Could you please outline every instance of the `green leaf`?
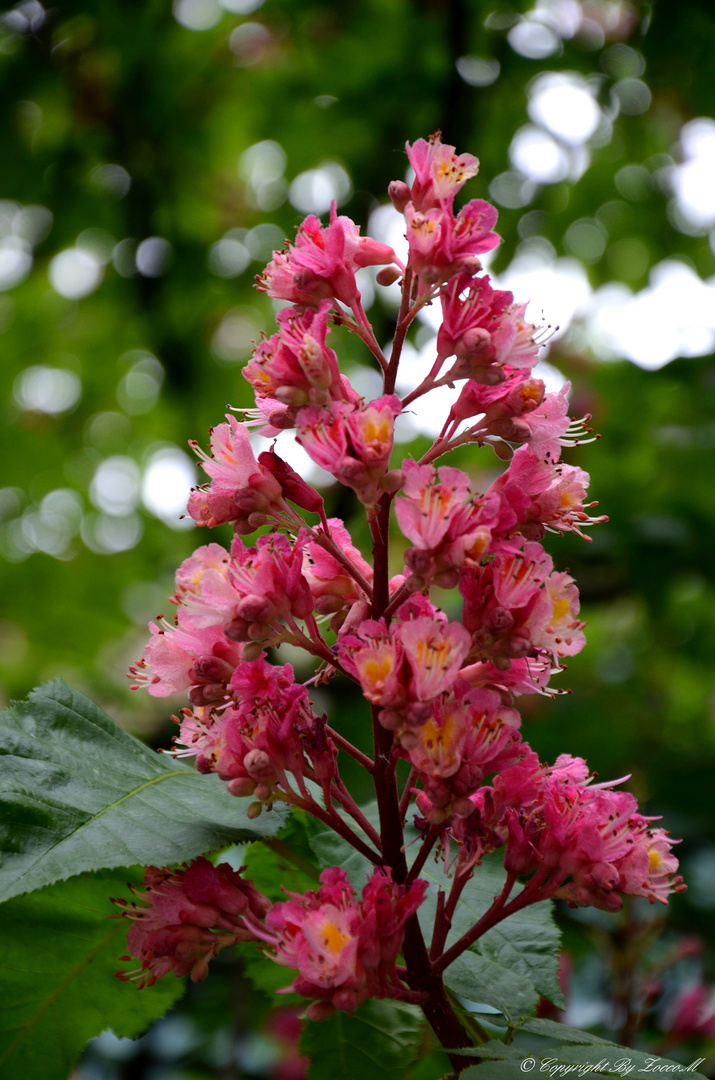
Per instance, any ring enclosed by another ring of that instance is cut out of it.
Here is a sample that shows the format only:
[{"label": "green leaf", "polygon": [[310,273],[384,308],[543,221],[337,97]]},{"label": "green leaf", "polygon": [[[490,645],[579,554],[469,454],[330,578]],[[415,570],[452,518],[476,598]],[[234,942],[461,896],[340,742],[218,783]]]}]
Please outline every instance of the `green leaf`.
[{"label": "green leaf", "polygon": [[185,982],[170,974],[152,987],[138,991],[135,984],[120,981],[115,977],[120,955],[126,951],[127,920],[107,918],[116,911],[108,897],[122,892],[126,879],[141,880],[141,871],[123,869],[120,873],[104,871],[92,876],[86,874],[3,904],[0,931],[0,1070],[3,1080],[25,1080],[32,1075],[47,1080],[66,1080],[88,1040],[110,1027],[118,1036],[139,1036],[153,1021],[165,1013],[182,994]]},{"label": "green leaf", "polygon": [[[338,866],[345,870],[352,886],[359,893],[372,873],[374,868],[372,863],[332,830],[318,829],[312,828],[308,833],[308,843],[318,859],[322,868]],[[360,808],[369,821],[379,830],[379,816],[376,800]],[[345,816],[352,830],[372,848],[372,843],[362,830],[349,816]]]},{"label": "green leaf", "polygon": [[329,1020],[316,1023],[306,1020],[299,1051],[310,1058],[308,1074],[309,1080],[372,1080],[392,1080],[403,1075],[407,1067],[417,1054],[425,1021],[420,1009],[397,1001],[372,999],[361,1006],[353,1016],[337,1011]]},{"label": "green leaf", "polygon": [[286,816],[282,810],[263,814],[254,821],[246,817],[247,800],[230,797],[217,775],[203,776],[190,767],[154,752],[126,733],[84,696],[57,679],[0,716],[0,821],[0,901],[85,871],[126,865],[175,864],[225,845],[276,833]]},{"label": "green leaf", "polygon": [[[558,981],[560,931],[553,920],[551,902],[542,901],[512,915],[478,939],[470,951],[528,981],[538,993],[562,1008],[564,1001]],[[498,860],[485,859],[463,891],[456,909],[447,941],[448,947],[471,928],[488,909],[496,896],[501,893],[505,878],[504,868]],[[449,891],[453,880],[444,873],[441,864],[430,863],[419,874],[430,882],[430,890],[419,914],[425,933],[431,935],[438,889]],[[473,994],[465,995],[472,1000],[494,1003]]]},{"label": "green leaf", "polygon": [[246,866],[245,876],[253,881],[257,888],[275,902],[286,899],[286,891],[304,893],[319,886],[319,872],[313,852],[308,842],[308,835],[305,823],[300,819],[301,811],[291,815],[286,826],[277,838],[252,843],[246,846],[242,860]]},{"label": "green leaf", "polygon": [[519,1030],[551,1038],[561,1043],[617,1045],[593,1034],[544,1018],[533,1018],[519,1023]]},{"label": "green leaf", "polygon": [[[632,1077],[636,1080],[643,1080],[654,1075],[684,1075],[703,1078],[703,1074],[695,1071],[686,1072],[686,1066],[652,1053],[636,1050],[603,1040],[597,1036],[546,1020],[535,1019],[517,1024],[518,1031],[512,1044],[506,1045],[495,1040],[476,1048],[473,1052],[483,1058],[493,1059],[469,1068],[461,1074],[460,1080],[516,1080],[527,1075]],[[519,1046],[519,1035],[521,1031],[540,1036],[541,1046],[534,1047],[534,1041],[529,1041],[528,1048]]]},{"label": "green leaf", "polygon": [[528,978],[486,958],[468,950],[455,960],[445,971],[443,977],[445,985],[451,990],[469,1001],[488,1004],[500,1010],[512,1024],[534,1013],[538,1004],[538,993]]}]

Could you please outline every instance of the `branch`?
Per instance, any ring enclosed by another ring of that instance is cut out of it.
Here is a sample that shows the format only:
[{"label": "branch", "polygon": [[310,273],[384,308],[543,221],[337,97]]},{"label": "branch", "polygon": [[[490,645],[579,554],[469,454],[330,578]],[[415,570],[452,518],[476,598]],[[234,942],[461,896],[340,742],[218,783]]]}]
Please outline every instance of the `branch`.
[{"label": "branch", "polygon": [[373,760],[363,753],[346,739],[331,727],[326,725],[325,730],[337,745],[352,757],[365,768],[368,772],[372,774],[374,770],[374,764]]},{"label": "branch", "polygon": [[506,905],[506,901],[517,879],[517,874],[508,873],[502,893],[494,899],[493,904],[477,923],[435,962],[435,970],[441,972],[485,933],[495,925],[529,904],[546,897],[538,895],[548,875],[548,871],[541,868],[526,885],[520,894]]}]

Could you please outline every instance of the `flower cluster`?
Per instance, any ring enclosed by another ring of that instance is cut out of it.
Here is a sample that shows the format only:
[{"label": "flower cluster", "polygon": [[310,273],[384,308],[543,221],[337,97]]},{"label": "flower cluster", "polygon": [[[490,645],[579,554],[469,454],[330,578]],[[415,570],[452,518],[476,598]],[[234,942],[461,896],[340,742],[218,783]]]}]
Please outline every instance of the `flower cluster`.
[{"label": "flower cluster", "polygon": [[418,879],[409,888],[395,884],[388,871],[376,870],[365,885],[359,901],[343,869],[331,868],[322,872],[320,889],[301,895],[291,895],[288,901],[275,904],[266,917],[264,931],[255,926],[255,931],[271,948],[269,955],[278,963],[298,970],[299,974],[287,989],[317,1000],[308,1013],[314,1018],[326,1018],[335,1008],[351,1013],[369,997],[390,997],[411,1000],[411,996],[400,980],[395,964],[403,943],[405,923],[422,903],[428,883]]},{"label": "flower cluster", "polygon": [[[200,546],[176,573],[175,620],[158,619],[131,679],[157,697],[187,692],[175,754],[195,757],[199,771],[217,773],[232,796],[250,796],[249,817],[281,800],[314,816],[376,866],[359,899],[340,868],[323,870],[319,890],[272,905],[235,873],[200,860],[184,871],[148,869],[144,908],[132,907],[129,947],[152,979],[170,970],[201,976],[218,949],[249,937],[261,941],[268,957],[299,972],[290,987],[314,1001],[308,1013],[315,1019],[337,1009],[352,1012],[370,996],[418,1001],[450,1045],[461,1035],[440,1026],[451,1008],[444,997],[429,1011],[440,971],[498,920],[528,904],[552,897],[614,911],[628,894],[661,901],[683,888],[667,833],[640,814],[633,795],[594,781],[585,762],[564,755],[547,767],[522,738],[517,698],[554,692],[549,682],[585,644],[576,584],[542,546],[547,533],[576,533],[607,519],[590,515],[587,473],[561,460],[562,449],[590,438],[589,428],[568,416],[568,385],[551,394],[533,371],[548,331],[527,321],[526,306],[484,274],[479,256],[497,246],[496,209],[476,198],[455,211],[455,196],[479,168],[475,156],[460,155],[437,135],[406,146],[414,180],[390,184],[392,204],[404,215],[408,255],[404,264],[389,246],[366,237],[333,207],[327,226],[311,215],[299,226],[295,242],[272,256],[258,287],[290,305],[277,315],[277,332],[259,342],[243,373],[255,393],[255,408],[212,429],[208,453],[192,443],[208,480],[190,496],[187,510],[198,526],[232,525],[232,544]],[[268,438],[289,430],[312,460],[358,498],[372,536],[372,562],[360,551],[340,517],[327,518],[322,497],[272,449],[255,456],[250,435],[255,426]],[[370,708],[375,754],[371,759],[312,709],[310,689],[339,675],[353,680]],[[463,938],[444,952],[451,913],[484,854],[504,851],[506,891]],[[440,435],[419,460],[395,461],[395,425],[416,399],[447,385],[454,391]],[[428,303],[442,308],[430,373],[401,398],[395,393],[401,350],[414,319]],[[401,282],[402,302],[391,349],[383,351],[363,308],[356,273],[376,266],[378,286]],[[384,376],[382,396],[366,401],[341,372],[331,326],[359,337]],[[439,902],[430,951],[414,916],[428,887],[417,875],[436,844],[453,875],[452,894]],[[338,751],[350,754],[372,773],[380,811],[379,830],[355,803],[339,773]],[[485,490],[476,490],[471,474],[442,459],[466,446],[491,446],[506,468]],[[402,825],[412,803],[424,835],[412,870],[407,866]],[[303,684],[279,655],[284,646],[305,650],[318,668]],[[389,573],[391,512],[406,541],[403,564]],[[397,958],[407,938],[422,966],[398,968]],[[411,772],[398,801],[395,766],[406,759]],[[450,618],[436,604],[435,588],[448,591]],[[518,878],[527,879],[520,894],[509,900]]]},{"label": "flower cluster", "polygon": [[244,916],[262,919],[270,907],[270,901],[226,864],[213,865],[202,856],[181,869],[146,867],[144,875],[144,891],[133,890],[143,906],[117,898],[113,902],[122,908],[121,916],[133,920],[128,935],[128,948],[132,956],[142,959],[138,971],[117,973],[124,980],[138,977],[140,987],[151,984],[171,970],[179,976],[189,974],[194,982],[206,978],[209,960],[222,949],[241,941],[254,940],[254,933],[247,927]]}]

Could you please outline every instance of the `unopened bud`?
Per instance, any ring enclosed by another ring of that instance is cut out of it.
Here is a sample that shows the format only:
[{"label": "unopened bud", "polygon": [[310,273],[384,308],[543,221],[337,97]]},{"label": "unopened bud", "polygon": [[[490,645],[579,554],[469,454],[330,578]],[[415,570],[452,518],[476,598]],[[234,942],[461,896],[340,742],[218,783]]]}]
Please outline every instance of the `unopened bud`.
[{"label": "unopened bud", "polygon": [[439,572],[433,579],[436,586],[443,589],[453,589],[459,584],[459,572],[455,569],[448,569]]},{"label": "unopened bud", "polygon": [[309,1020],[315,1022],[323,1021],[328,1019],[335,1013],[335,1007],[331,1002],[325,1001],[315,1001],[307,1008],[306,1015]]},{"label": "unopened bud", "polygon": [[238,616],[250,623],[258,621],[263,622],[269,622],[275,614],[275,608],[271,601],[265,597],[254,594],[249,594],[242,599],[237,606],[236,612]]},{"label": "unopened bud", "polygon": [[270,507],[270,502],[263,493],[250,488],[244,488],[237,491],[234,496],[234,501],[238,508],[249,513],[254,512],[267,512]]},{"label": "unopened bud", "polygon": [[491,336],[488,330],[482,327],[473,327],[468,330],[459,338],[455,344],[455,353],[458,358],[470,361],[478,361],[479,357],[485,352],[491,344]]},{"label": "unopened bud", "polygon": [[208,683],[206,684],[196,685],[191,687],[188,694],[189,701],[193,706],[200,707],[210,705],[223,700],[226,696],[226,689],[222,684],[216,683]]},{"label": "unopened bud", "polygon": [[242,658],[247,662],[251,662],[259,658],[263,652],[264,644],[263,642],[255,641],[251,641],[243,647]]},{"label": "unopened bud", "polygon": [[398,212],[403,213],[407,205],[411,200],[411,191],[408,185],[404,181],[394,180],[388,185],[388,194],[395,208]]},{"label": "unopened bud", "polygon": [[405,731],[400,734],[399,739],[400,745],[408,752],[416,748],[419,744],[419,738],[413,731]]},{"label": "unopened bud", "polygon": [[224,627],[224,633],[230,640],[238,642],[245,642],[249,640],[248,634],[249,624],[246,620],[236,615],[228,625]]},{"label": "unopened bud", "polygon": [[405,721],[413,727],[420,727],[430,719],[433,712],[431,704],[424,702],[412,702],[405,710]]},{"label": "unopened bud", "polygon": [[425,578],[423,576],[413,573],[406,578],[404,584],[407,589],[411,592],[421,591],[426,588],[427,583]]},{"label": "unopened bud", "polygon": [[260,802],[252,802],[246,810],[246,815],[249,820],[253,820],[259,817],[263,809],[263,804]]},{"label": "unopened bud", "polygon": [[511,447],[508,443],[501,441],[497,442],[489,443],[499,459],[505,461],[510,461],[513,456],[513,451]]},{"label": "unopened bud", "polygon": [[407,550],[405,554],[405,564],[412,570],[414,574],[424,577],[429,573],[432,567],[433,559],[430,553],[420,548],[412,547]]},{"label": "unopened bud", "polygon": [[247,522],[254,530],[265,525],[267,521],[267,514],[257,511],[248,515]]},{"label": "unopened bud", "polygon": [[401,469],[395,469],[387,472],[380,480],[378,485],[380,490],[393,494],[403,487],[405,482],[405,472]]},{"label": "unopened bud", "polygon": [[498,385],[504,381],[506,377],[506,373],[502,367],[497,365],[489,366],[475,366],[471,373],[471,377],[473,381],[482,385],[493,386]]},{"label": "unopened bud", "polygon": [[391,709],[382,709],[378,714],[378,719],[381,725],[388,730],[395,730],[403,724],[404,719],[401,713]]},{"label": "unopened bud", "polygon": [[257,786],[254,793],[257,798],[264,801],[270,798],[274,791],[270,785],[262,784]]},{"label": "unopened bud", "polygon": [[240,777],[229,781],[226,786],[229,794],[238,797],[246,797],[253,794],[256,786],[255,782],[251,779],[247,777]]},{"label": "unopened bud", "polygon": [[469,798],[459,798],[452,801],[452,809],[455,814],[462,817],[468,817],[474,811],[474,805]]},{"label": "unopened bud", "polygon": [[396,282],[402,275],[402,272],[397,267],[389,266],[379,271],[376,276],[377,283],[382,286],[389,286]]},{"label": "unopened bud", "polygon": [[247,753],[243,760],[243,764],[246,770],[254,780],[263,781],[274,778],[275,772],[269,757],[265,751],[254,748]]},{"label": "unopened bud", "polygon": [[335,473],[341,480],[347,483],[351,486],[357,486],[364,485],[369,481],[370,477],[368,470],[363,462],[349,455],[345,455],[339,463]]},{"label": "unopened bud", "polygon": [[308,394],[304,388],[294,386],[284,385],[276,388],[274,392],[275,399],[286,405],[299,407],[305,405],[308,401]]},{"label": "unopened bud", "polygon": [[340,596],[333,594],[326,594],[316,598],[314,608],[316,613],[321,615],[338,613],[344,606],[344,599]]}]

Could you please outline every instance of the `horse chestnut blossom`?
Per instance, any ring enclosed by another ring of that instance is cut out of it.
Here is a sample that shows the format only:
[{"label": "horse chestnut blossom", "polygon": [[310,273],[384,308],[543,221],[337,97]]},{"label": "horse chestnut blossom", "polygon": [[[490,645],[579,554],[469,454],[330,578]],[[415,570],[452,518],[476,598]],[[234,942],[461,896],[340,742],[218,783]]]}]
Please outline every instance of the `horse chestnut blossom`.
[{"label": "horse chestnut blossom", "polygon": [[[359,889],[344,867],[324,866],[317,888],[273,903],[230,868],[200,859],[180,870],[147,868],[142,903],[123,906],[132,922],[127,949],[141,961],[136,977],[147,983],[171,971],[201,979],[217,951],[244,941],[295,973],[289,988],[309,1000],[308,1019],[353,1012],[370,998],[390,998],[420,1006],[458,1071],[473,1060],[458,1053],[472,1043],[445,989],[450,966],[486,932],[526,906],[554,898],[615,912],[629,895],[663,903],[683,888],[668,833],[639,811],[635,798],[612,783],[596,783],[585,761],[563,754],[552,765],[542,762],[523,736],[518,700],[529,694],[553,695],[564,661],[583,650],[585,638],[576,582],[543,545],[547,534],[584,533],[607,518],[591,514],[586,471],[561,459],[563,449],[592,439],[587,418],[569,418],[568,385],[551,392],[533,370],[550,331],[527,320],[527,302],[496,286],[479,259],[499,244],[494,206],[475,198],[455,210],[454,199],[480,168],[477,158],[442,142],[440,133],[405,146],[414,179],[390,184],[389,198],[404,218],[407,262],[332,208],[327,226],[311,214],[258,278],[258,288],[289,305],[278,312],[276,332],[259,341],[243,372],[255,395],[255,409],[230,414],[211,431],[208,451],[192,442],[207,480],[189,496],[188,513],[200,528],[231,527],[232,541],[201,545],[176,573],[175,617],[150,624],[151,639],[130,674],[134,685],[158,697],[185,693],[174,751],[225,783],[226,798],[246,799],[249,820],[280,805],[314,818],[367,868]],[[267,437],[287,432],[357,505],[367,527],[351,534],[341,517],[327,516],[323,497],[272,448],[255,456],[252,430]],[[439,436],[418,456],[401,459],[395,427],[413,403],[440,387],[452,389]],[[319,713],[314,686],[343,687],[348,679],[362,698],[374,747],[371,755],[348,741],[339,716]],[[364,311],[356,273],[375,266],[378,288],[400,282],[401,302],[392,342],[385,349]],[[403,346],[419,313],[428,303],[442,314],[429,373],[404,393]],[[341,345],[351,333],[382,377],[381,395],[366,401],[341,369]],[[485,856],[504,859],[504,889],[482,913],[460,906]],[[346,755],[368,773],[377,796],[374,813],[358,806],[340,772]],[[477,450],[490,447],[504,467],[484,490],[471,466]],[[433,857],[450,884],[429,886],[420,874]],[[295,664],[296,649],[313,664],[312,674]],[[459,935],[448,944],[448,934],[459,909]],[[370,534],[371,552],[352,538]],[[390,545],[393,521],[404,542]]]}]

